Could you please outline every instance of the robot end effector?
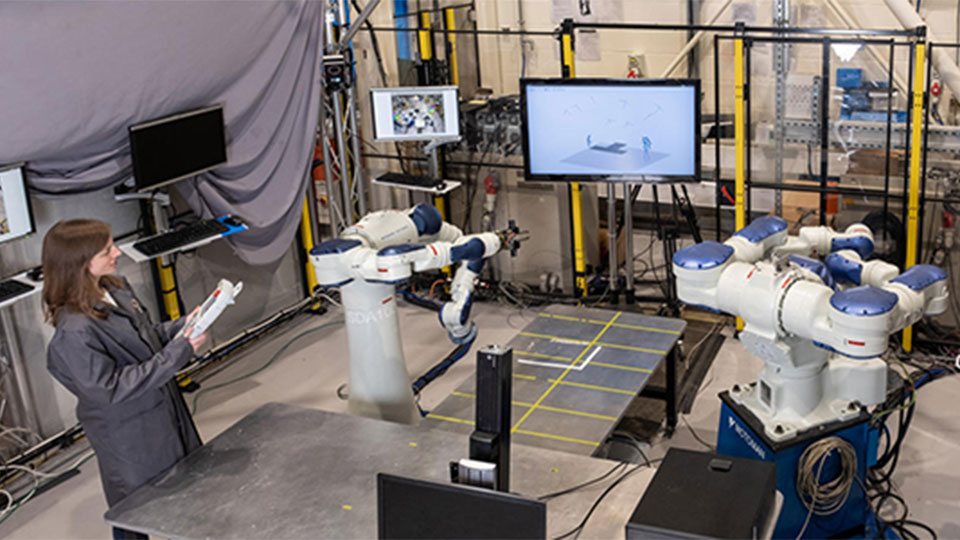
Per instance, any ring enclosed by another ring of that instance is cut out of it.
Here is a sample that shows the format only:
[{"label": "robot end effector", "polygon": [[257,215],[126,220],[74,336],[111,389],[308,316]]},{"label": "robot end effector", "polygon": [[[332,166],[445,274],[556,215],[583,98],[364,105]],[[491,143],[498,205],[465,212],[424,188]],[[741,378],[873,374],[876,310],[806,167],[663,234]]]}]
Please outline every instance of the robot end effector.
[{"label": "robot end effector", "polygon": [[430,205],[422,204],[405,211],[388,210],[369,214],[354,226],[343,231],[339,238],[322,243],[311,250],[311,259],[320,285],[330,287],[345,285],[355,280],[373,284],[395,285],[409,279],[414,272],[437,269],[460,262],[451,286],[451,300],[442,305],[439,317],[454,343],[461,343],[471,340],[476,334],[476,326],[469,319],[474,281],[482,269],[485,260],[503,250],[508,250],[514,255],[522,240],[521,232],[511,219],[507,228],[500,231],[465,235],[456,227],[443,221],[439,211]]},{"label": "robot end effector", "polygon": [[469,319],[475,280],[482,269],[485,259],[503,250],[509,250],[512,256],[515,256],[521,240],[521,233],[512,219],[507,228],[497,232],[466,236],[462,242],[458,242],[450,248],[452,262],[462,261],[454,276],[450,289],[451,300],[443,304],[439,316],[440,322],[448,332],[452,342],[459,344],[470,341],[476,336],[477,330],[476,324]]}]

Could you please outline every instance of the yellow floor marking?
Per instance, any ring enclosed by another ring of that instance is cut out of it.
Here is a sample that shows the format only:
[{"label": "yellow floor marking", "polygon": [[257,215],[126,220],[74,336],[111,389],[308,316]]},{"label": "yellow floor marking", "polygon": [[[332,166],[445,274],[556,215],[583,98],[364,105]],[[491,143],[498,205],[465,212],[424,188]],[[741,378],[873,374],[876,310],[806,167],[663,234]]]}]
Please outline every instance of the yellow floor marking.
[{"label": "yellow floor marking", "polygon": [[572,359],[569,357],[557,356],[544,354],[528,351],[519,351],[515,350],[513,354],[538,358],[550,359],[564,361],[569,361]]},{"label": "yellow floor marking", "polygon": [[514,428],[513,432],[520,434],[569,442],[592,446],[598,446],[600,443],[579,439],[573,438],[550,434],[518,429]]},{"label": "yellow floor marking", "polygon": [[[611,416],[555,407],[543,405],[537,407],[542,410],[592,418],[611,421],[617,421],[618,418]],[[475,394],[454,391],[452,395],[465,398],[472,399],[476,398]],[[520,401],[512,401],[513,405],[524,407],[533,407],[534,404]]]},{"label": "yellow floor marking", "polygon": [[[519,420],[513,427],[511,431],[515,432],[518,428],[543,401],[550,393],[562,380],[569,372],[570,369],[568,367],[538,399],[534,404]],[[594,338],[580,353],[571,363],[571,367],[577,363],[590,348],[597,343],[597,342],[622,313],[618,311],[604,327],[600,331]]]},{"label": "yellow floor marking", "polygon": [[647,368],[643,368],[613,364],[606,363],[600,362],[593,362],[592,365],[615,369],[640,372],[645,373],[653,373],[653,370]]},{"label": "yellow floor marking", "polygon": [[536,377],[534,376],[519,374],[513,374],[513,377],[528,380],[536,380]]},{"label": "yellow floor marking", "polygon": [[[621,323],[616,323],[612,326],[619,328],[623,328],[644,331],[664,333],[678,335],[682,333],[681,331],[634,325],[632,325]],[[582,322],[592,324],[603,325],[607,322],[591,319],[565,316],[547,313],[539,313],[538,315],[542,317],[551,318],[576,322]]]},{"label": "yellow floor marking", "polygon": [[442,420],[451,422],[472,425],[476,424],[472,421],[456,418],[438,415],[432,413],[428,413],[427,418]]},{"label": "yellow floor marking", "polygon": [[595,390],[630,395],[636,395],[636,392],[614,388],[594,385],[557,380],[552,380],[555,385],[559,384]]}]

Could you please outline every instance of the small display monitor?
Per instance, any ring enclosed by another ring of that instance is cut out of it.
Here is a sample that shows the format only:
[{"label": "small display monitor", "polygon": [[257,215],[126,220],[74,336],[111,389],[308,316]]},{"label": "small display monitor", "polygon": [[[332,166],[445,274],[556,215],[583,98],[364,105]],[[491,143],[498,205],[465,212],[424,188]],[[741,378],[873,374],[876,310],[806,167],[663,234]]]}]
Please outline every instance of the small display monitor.
[{"label": "small display monitor", "polygon": [[376,141],[427,141],[439,138],[459,136],[459,113],[458,90],[457,86],[434,86],[432,87],[414,87],[380,88],[371,90],[374,137]]},{"label": "small display monitor", "polygon": [[488,538],[509,539],[546,538],[546,503],[507,493],[477,487],[448,483],[438,483],[381,473],[377,475],[378,521],[378,537],[382,539],[443,539]]},{"label": "small display monitor", "polygon": [[661,80],[635,79],[522,79],[521,84],[522,138],[526,179],[536,181],[569,181],[690,182],[700,180],[700,80],[665,79]]},{"label": "small display monitor", "polygon": [[227,162],[223,110],[222,106],[217,106],[186,112],[130,126],[129,133],[134,179],[137,190],[141,192],[150,191],[212,169]]},{"label": "small display monitor", "polygon": [[25,179],[23,163],[11,166],[0,166],[0,243],[24,237],[35,232],[35,226],[30,199],[28,193]]}]

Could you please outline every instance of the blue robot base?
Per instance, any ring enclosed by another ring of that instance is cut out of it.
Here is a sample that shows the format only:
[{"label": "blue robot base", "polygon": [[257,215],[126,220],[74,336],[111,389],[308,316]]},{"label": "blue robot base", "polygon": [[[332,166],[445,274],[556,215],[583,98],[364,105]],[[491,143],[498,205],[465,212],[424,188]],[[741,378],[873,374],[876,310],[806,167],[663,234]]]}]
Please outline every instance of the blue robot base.
[{"label": "blue robot base", "polygon": [[[848,500],[835,514],[824,516],[812,515],[802,538],[826,538],[846,534],[863,534],[865,525],[872,516],[862,485],[866,485],[866,471],[876,463],[879,431],[869,426],[870,415],[864,410],[858,418],[823,425],[801,433],[787,441],[773,441],[766,436],[762,424],[749,410],[733,401],[727,392],[720,393],[722,403],[716,453],[776,463],[777,489],[785,499],[774,533],[773,538],[796,538],[808,516],[808,510],[801,500],[796,490],[797,467],[801,454],[811,444],[826,437],[837,436],[853,444],[857,457],[857,476],[860,480],[852,485]],[[820,482],[826,482],[836,477],[840,469],[838,457],[834,454],[826,460]]]}]

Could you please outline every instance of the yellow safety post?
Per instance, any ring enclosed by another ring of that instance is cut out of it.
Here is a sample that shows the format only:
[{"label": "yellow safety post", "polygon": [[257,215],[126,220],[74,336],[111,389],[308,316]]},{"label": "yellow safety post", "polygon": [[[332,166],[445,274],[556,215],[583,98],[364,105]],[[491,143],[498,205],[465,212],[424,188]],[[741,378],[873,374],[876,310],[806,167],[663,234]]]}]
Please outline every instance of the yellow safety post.
[{"label": "yellow safety post", "polygon": [[[459,86],[458,62],[457,51],[456,34],[450,32],[447,38],[449,46],[448,51],[448,64],[451,76],[451,81],[453,85]],[[446,29],[451,31],[455,30],[455,25],[454,8],[446,8],[445,13]]]},{"label": "yellow safety post", "polygon": [[[915,46],[915,55],[912,97],[912,113],[910,163],[910,174],[908,192],[907,239],[906,249],[905,270],[915,265],[917,261],[918,239],[918,228],[921,161],[923,94],[925,65],[925,43],[919,41]],[[909,353],[912,349],[912,326],[907,326],[903,332],[903,349]]]},{"label": "yellow safety post", "polygon": [[[740,230],[746,225],[745,206],[745,111],[743,38],[736,38],[734,42],[734,83],[735,99],[734,122],[735,146],[735,230]],[[745,327],[743,320],[737,316],[736,323],[737,330],[741,330]]]},{"label": "yellow safety post", "polygon": [[311,191],[308,189],[302,205],[302,212],[300,228],[301,240],[302,245],[306,253],[305,271],[307,284],[309,289],[308,294],[313,294],[318,284],[317,278],[310,257],[310,253],[314,246],[313,237],[312,225],[309,208],[309,199]]},{"label": "yellow safety post", "polygon": [[[580,290],[582,296],[587,296],[587,285],[583,228],[583,215],[581,189],[580,184],[573,181],[570,185],[571,209],[571,214],[574,250],[574,267],[576,278],[576,288]],[[561,34],[561,49],[565,76],[571,78],[575,77],[575,61],[572,29]]]},{"label": "yellow safety post", "polygon": [[172,321],[180,318],[181,314],[177,295],[176,282],[174,278],[172,267],[164,264],[162,257],[156,259],[157,266],[164,306],[166,312]]},{"label": "yellow safety post", "polygon": [[423,12],[420,14],[421,18],[421,27],[418,33],[420,54],[421,60],[428,60],[432,59],[432,42],[430,30],[431,26],[430,16],[430,12]]}]

